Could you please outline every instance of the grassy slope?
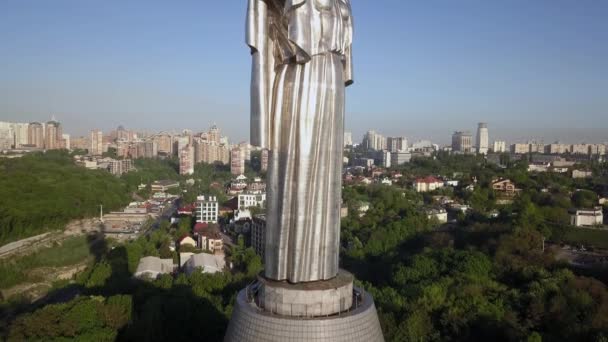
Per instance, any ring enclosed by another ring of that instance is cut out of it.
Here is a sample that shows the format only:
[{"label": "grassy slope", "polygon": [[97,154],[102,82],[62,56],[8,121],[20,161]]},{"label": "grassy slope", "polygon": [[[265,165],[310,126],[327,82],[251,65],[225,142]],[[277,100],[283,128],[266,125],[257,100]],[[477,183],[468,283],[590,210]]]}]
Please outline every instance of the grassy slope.
[{"label": "grassy slope", "polygon": [[22,283],[39,281],[36,276],[30,274],[33,269],[47,267],[60,267],[74,265],[79,263],[91,256],[91,250],[89,242],[85,236],[78,236],[64,240],[60,244],[41,249],[32,254],[18,258],[10,259],[5,259],[0,262],[0,289],[6,289]]}]

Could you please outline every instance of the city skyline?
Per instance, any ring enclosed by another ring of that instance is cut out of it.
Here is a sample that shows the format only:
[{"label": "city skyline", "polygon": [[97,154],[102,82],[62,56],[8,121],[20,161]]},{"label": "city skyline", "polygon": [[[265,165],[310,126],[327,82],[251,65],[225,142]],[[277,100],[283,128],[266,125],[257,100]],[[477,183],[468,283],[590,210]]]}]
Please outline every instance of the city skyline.
[{"label": "city skyline", "polygon": [[[608,24],[603,20],[608,12],[606,3],[587,3],[583,6],[566,1],[515,2],[508,5],[474,1],[465,4],[437,6],[388,1],[379,6],[366,2],[354,1],[353,8],[358,25],[354,48],[357,52],[356,85],[347,91],[346,127],[357,141],[369,129],[375,129],[387,136],[407,136],[409,140],[428,139],[447,145],[454,130],[474,130],[478,122],[489,122],[492,140],[520,141],[531,140],[579,142],[603,142],[608,140],[608,124],[604,119],[608,102],[602,90],[608,88],[608,46],[596,43],[608,39]],[[33,5],[10,0],[0,5],[0,39],[6,43],[0,49],[0,120],[22,122],[38,121],[56,115],[64,124],[65,131],[77,136],[86,135],[91,127],[107,131],[121,124],[151,132],[189,127],[202,129],[212,122],[224,127],[227,134],[237,140],[249,140],[247,125],[249,118],[248,83],[249,59],[241,53],[244,46],[242,27],[246,4],[238,1],[207,4],[187,2],[179,6],[150,2],[134,2],[127,5],[74,3],[66,0]],[[379,45],[385,48],[382,54],[371,53]],[[209,33],[222,31],[221,36]]]},{"label": "city skyline", "polygon": [[[28,122],[12,122],[0,121],[0,129],[6,125],[18,125],[23,124],[30,126],[40,124],[44,127],[51,123],[55,123],[60,124],[61,128],[59,135],[63,134],[67,140],[68,147],[70,139],[90,139],[92,132],[101,131],[103,137],[109,137],[114,134],[118,134],[122,130],[131,134],[137,135],[137,139],[127,139],[130,141],[147,141],[150,137],[161,134],[169,134],[172,136],[178,136],[182,135],[186,132],[205,135],[208,129],[213,130],[218,128],[215,122],[207,124],[206,128],[200,128],[192,129],[191,127],[171,128],[161,128],[153,131],[141,129],[137,127],[126,127],[122,124],[117,126],[111,127],[106,130],[95,127],[89,129],[83,134],[75,134],[72,132],[63,130],[65,124],[53,115],[50,120],[40,120]],[[470,134],[473,140],[471,144],[472,147],[479,147],[477,140],[479,132],[479,126],[477,131],[468,128],[463,130],[455,129],[450,132],[447,136],[436,140],[424,135],[387,134],[383,131],[376,130],[372,128],[368,128],[362,135],[358,137],[351,131],[347,129],[344,133],[349,136],[350,141],[355,145],[366,145],[367,136],[371,132],[384,140],[385,145],[389,139],[405,139],[409,147],[416,143],[427,142],[435,144],[440,147],[449,147],[454,145],[453,135],[460,132]],[[486,133],[487,145],[498,143],[506,143],[506,147],[510,147],[514,144],[527,144],[532,143],[549,145],[550,144],[603,144],[608,146],[608,141],[597,141],[590,139],[586,139],[579,141],[571,141],[558,137],[552,140],[547,140],[543,138],[531,137],[512,140],[504,139],[500,133],[496,136],[492,127],[485,122],[481,122],[477,125],[484,125]],[[245,142],[250,143],[249,139],[236,139],[226,134],[223,138],[230,140],[232,144],[237,145]],[[44,133],[42,139],[46,141],[47,137]],[[11,139],[19,139],[17,135]],[[0,138],[4,139],[1,133]],[[389,147],[384,149],[391,150]],[[25,139],[29,139],[26,135]]]}]

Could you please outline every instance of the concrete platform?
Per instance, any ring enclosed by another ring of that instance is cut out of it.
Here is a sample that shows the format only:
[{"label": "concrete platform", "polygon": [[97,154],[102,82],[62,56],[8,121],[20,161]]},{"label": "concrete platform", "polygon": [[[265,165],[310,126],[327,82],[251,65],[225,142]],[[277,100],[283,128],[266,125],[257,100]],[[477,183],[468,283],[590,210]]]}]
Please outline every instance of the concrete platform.
[{"label": "concrete platform", "polygon": [[355,300],[352,309],[334,316],[310,318],[301,318],[278,315],[260,309],[253,300],[249,301],[246,289],[239,292],[224,342],[279,342],[290,341],[297,342],[319,342],[323,341],[332,342],[380,342],[384,341],[373,298],[368,293],[354,287]]},{"label": "concrete platform", "polygon": [[354,279],[353,275],[341,269],[337,276],[329,280],[294,284],[283,281],[276,281],[268,279],[262,276],[258,276],[258,284],[254,300],[259,308],[274,314],[296,317],[310,317],[329,316],[350,310],[353,303],[353,283]]}]

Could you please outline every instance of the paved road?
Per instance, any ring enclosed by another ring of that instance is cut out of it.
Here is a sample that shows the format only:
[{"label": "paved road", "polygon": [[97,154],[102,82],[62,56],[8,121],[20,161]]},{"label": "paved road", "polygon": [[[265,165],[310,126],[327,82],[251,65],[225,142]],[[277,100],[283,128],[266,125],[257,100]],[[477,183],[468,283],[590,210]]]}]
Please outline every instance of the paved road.
[{"label": "paved road", "polygon": [[170,219],[177,211],[178,206],[177,205],[177,200],[175,200],[163,210],[163,211],[158,217],[155,222],[151,225],[151,228],[146,231],[145,234],[146,236],[150,234],[159,228],[161,220],[166,219]]}]

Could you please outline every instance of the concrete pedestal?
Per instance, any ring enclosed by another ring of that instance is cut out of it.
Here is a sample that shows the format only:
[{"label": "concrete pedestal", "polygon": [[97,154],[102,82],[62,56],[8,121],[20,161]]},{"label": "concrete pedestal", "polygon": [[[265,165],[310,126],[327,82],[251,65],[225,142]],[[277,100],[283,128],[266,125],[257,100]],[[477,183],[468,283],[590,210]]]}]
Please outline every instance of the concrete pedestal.
[{"label": "concrete pedestal", "polygon": [[283,281],[276,281],[267,279],[262,276],[258,276],[258,285],[255,290],[256,293],[250,295],[255,301],[259,308],[272,314],[296,317],[312,317],[329,316],[350,310],[353,304],[353,283],[354,279],[353,275],[345,271],[341,270],[335,278],[325,281],[321,281],[293,284]]},{"label": "concrete pedestal", "polygon": [[257,342],[261,341],[272,342],[319,342],[323,341],[340,342],[384,342],[383,337],[372,296],[359,289],[354,288],[352,293],[354,298],[353,303],[349,310],[329,316],[309,318],[274,314],[259,307],[247,289],[239,291],[225,339],[226,342]]}]

